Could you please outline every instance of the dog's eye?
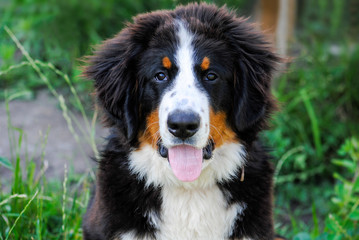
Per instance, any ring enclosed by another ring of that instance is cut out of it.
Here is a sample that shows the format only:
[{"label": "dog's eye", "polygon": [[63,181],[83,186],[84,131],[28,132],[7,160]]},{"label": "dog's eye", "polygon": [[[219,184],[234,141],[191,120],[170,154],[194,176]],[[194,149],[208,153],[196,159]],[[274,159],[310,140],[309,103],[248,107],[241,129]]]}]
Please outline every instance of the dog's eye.
[{"label": "dog's eye", "polygon": [[158,81],[166,81],[167,79],[167,77],[165,73],[161,72],[160,72],[155,75],[155,79]]},{"label": "dog's eye", "polygon": [[218,78],[216,74],[212,73],[209,73],[205,76],[205,80],[208,81],[213,81],[217,79]]}]

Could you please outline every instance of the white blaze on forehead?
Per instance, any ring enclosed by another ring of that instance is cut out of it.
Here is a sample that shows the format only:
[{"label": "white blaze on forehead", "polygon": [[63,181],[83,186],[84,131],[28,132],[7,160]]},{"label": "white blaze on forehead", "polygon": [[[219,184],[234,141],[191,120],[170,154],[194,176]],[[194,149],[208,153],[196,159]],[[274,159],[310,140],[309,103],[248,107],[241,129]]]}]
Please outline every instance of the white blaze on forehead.
[{"label": "white blaze on forehead", "polygon": [[178,49],[175,57],[177,62],[177,64],[179,67],[179,73],[177,78],[181,78],[181,80],[177,81],[176,85],[182,85],[189,84],[194,85],[195,76],[193,71],[194,63],[194,53],[192,45],[193,37],[184,26],[182,22],[178,24],[179,30],[178,34],[179,40],[179,49]]},{"label": "white blaze on forehead", "polygon": [[175,110],[184,111],[191,111],[198,114],[200,117],[200,127],[198,131],[192,138],[194,146],[202,149],[207,143],[209,132],[209,103],[208,98],[204,90],[199,88],[198,80],[194,71],[195,61],[195,51],[193,45],[193,35],[186,26],[184,22],[176,21],[177,30],[178,46],[175,55],[175,63],[178,69],[177,75],[174,77],[172,85],[164,95],[161,101],[159,110],[160,132],[162,139],[165,145],[169,146],[173,145],[174,140],[174,136],[169,133],[167,127],[167,123],[168,115]]}]

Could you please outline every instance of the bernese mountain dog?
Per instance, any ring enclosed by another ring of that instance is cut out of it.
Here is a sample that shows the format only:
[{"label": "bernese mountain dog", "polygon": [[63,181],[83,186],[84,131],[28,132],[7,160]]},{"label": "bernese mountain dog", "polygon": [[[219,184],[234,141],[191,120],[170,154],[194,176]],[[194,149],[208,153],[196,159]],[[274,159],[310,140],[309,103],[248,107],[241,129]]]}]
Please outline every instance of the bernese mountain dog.
[{"label": "bernese mountain dog", "polygon": [[236,239],[275,240],[272,213],[272,181],[273,169],[268,155],[257,139],[259,132],[267,127],[267,119],[276,106],[270,91],[270,82],[274,71],[281,59],[276,55],[263,35],[246,19],[238,17],[226,8],[203,3],[177,7],[171,11],[156,11],[138,16],[113,38],[106,41],[88,58],[84,73],[87,78],[94,80],[95,92],[99,105],[103,111],[105,125],[112,129],[99,161],[95,191],[83,221],[83,235],[85,240],[147,240],[151,239],[168,240],[202,240]]}]

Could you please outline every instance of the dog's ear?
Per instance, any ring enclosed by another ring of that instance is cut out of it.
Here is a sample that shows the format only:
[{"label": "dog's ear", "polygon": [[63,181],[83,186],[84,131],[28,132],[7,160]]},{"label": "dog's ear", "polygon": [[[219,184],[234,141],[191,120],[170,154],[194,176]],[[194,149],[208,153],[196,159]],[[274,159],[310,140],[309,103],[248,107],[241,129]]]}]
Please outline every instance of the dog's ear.
[{"label": "dog's ear", "polygon": [[132,139],[137,127],[138,118],[136,119],[139,110],[136,106],[139,95],[136,88],[137,81],[135,73],[136,67],[134,56],[139,53],[139,49],[134,47],[131,38],[131,34],[127,28],[114,37],[104,42],[98,47],[93,56],[88,57],[87,64],[83,73],[86,78],[94,80],[95,92],[98,102],[105,112],[105,122],[110,126],[114,125],[120,128],[128,139]]},{"label": "dog's ear", "polygon": [[266,119],[275,107],[275,102],[270,91],[271,80],[275,69],[282,60],[274,53],[269,44],[261,33],[257,31],[243,19],[236,18],[229,33],[232,48],[235,54],[236,62],[234,68],[234,89],[233,116],[234,126],[238,132],[247,132],[252,130],[256,133],[261,129],[266,127]]},{"label": "dog's ear", "polygon": [[115,126],[120,129],[126,138],[130,141],[137,137],[137,133],[140,126],[140,102],[142,87],[140,86],[142,81],[137,77],[138,69],[138,61],[141,57],[141,55],[147,47],[148,42],[155,30],[161,23],[160,15],[149,17],[146,15],[139,15],[132,24],[130,24],[119,33],[115,37],[105,41],[98,47],[93,56],[89,56],[86,61],[87,65],[84,69],[83,75],[87,78],[94,80],[95,92],[98,101],[105,113],[105,121],[108,126]]}]

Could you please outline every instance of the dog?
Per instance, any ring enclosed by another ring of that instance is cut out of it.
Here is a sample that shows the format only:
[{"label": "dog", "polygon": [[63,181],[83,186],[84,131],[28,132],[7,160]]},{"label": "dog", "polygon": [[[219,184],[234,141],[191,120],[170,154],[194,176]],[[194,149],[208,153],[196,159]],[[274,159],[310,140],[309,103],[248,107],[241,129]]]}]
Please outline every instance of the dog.
[{"label": "dog", "polygon": [[245,19],[237,16],[225,7],[219,8],[213,5],[203,3],[180,6],[171,11],[157,11],[139,15],[114,37],[103,42],[88,59],[84,71],[86,78],[93,80],[98,104],[103,112],[105,126],[110,127],[110,134],[99,161],[95,191],[83,220],[83,235],[85,240],[112,239],[120,240],[177,239],[239,239],[264,240],[275,239],[272,215],[272,181],[273,169],[270,156],[258,140],[258,133],[267,128],[267,122],[277,105],[270,91],[271,78],[281,59],[273,50],[263,34]]}]

